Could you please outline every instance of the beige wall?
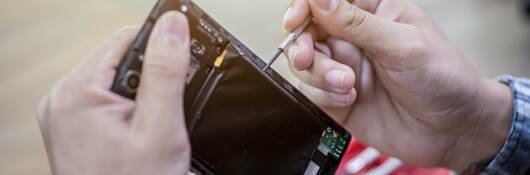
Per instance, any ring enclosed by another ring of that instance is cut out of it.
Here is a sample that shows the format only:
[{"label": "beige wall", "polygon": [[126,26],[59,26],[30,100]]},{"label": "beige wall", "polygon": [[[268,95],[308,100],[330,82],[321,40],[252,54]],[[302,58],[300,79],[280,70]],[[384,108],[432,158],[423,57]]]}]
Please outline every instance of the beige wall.
[{"label": "beige wall", "polygon": [[[34,118],[34,110],[38,99],[48,92],[53,82],[79,62],[92,49],[105,38],[121,27],[127,25],[141,24],[154,2],[153,0],[116,0],[112,1],[100,0],[89,1],[85,0],[31,0],[25,1],[5,0],[0,3],[0,174],[50,174],[38,128]],[[451,39],[470,59],[483,75],[490,77],[502,73],[510,73],[530,77],[530,28],[517,17],[515,0],[418,0],[419,4],[427,10],[441,26]],[[262,57],[269,57],[273,48],[281,38],[280,22],[287,2],[283,0],[196,0],[199,4]],[[280,60],[275,67],[287,74],[284,60]]]}]

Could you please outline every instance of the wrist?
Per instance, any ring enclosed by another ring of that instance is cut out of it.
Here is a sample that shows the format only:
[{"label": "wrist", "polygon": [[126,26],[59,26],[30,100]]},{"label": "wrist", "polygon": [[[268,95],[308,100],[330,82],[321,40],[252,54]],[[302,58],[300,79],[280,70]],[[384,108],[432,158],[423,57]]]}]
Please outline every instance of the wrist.
[{"label": "wrist", "polygon": [[469,131],[459,137],[455,144],[453,153],[450,157],[450,167],[459,171],[462,171],[467,168],[472,164],[493,158],[500,150],[504,144],[506,140],[511,127],[512,121],[513,106],[512,105],[512,94],[509,87],[493,80],[483,79],[481,81],[482,86],[475,100],[473,105],[475,109],[474,116],[476,122],[470,125]]}]

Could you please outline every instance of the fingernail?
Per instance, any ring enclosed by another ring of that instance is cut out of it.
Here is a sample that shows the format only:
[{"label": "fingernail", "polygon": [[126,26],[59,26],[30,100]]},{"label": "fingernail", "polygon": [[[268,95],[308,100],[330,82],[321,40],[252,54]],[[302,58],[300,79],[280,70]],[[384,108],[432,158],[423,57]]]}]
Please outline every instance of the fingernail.
[{"label": "fingernail", "polygon": [[158,21],[160,24],[157,36],[161,41],[169,43],[179,43],[183,42],[185,37],[186,33],[185,29],[179,25],[179,22],[186,21],[180,18],[183,18],[183,16],[179,14],[176,13],[178,12],[168,12],[168,13],[162,16]]},{"label": "fingernail", "polygon": [[346,72],[342,70],[336,69],[329,71],[326,76],[326,80],[330,86],[331,84],[331,86],[336,89],[341,90],[344,88],[344,83],[346,75]]},{"label": "fingernail", "polygon": [[331,11],[335,9],[337,5],[337,0],[313,0],[319,8],[325,11]]}]

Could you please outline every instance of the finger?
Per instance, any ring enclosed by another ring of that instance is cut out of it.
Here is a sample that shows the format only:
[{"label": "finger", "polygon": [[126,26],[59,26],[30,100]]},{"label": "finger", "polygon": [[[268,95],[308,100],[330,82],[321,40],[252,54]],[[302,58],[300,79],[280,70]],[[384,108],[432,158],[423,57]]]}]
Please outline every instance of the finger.
[{"label": "finger", "polygon": [[325,40],[329,36],[327,32],[321,28],[318,24],[312,23],[306,28],[306,30],[305,31],[310,34],[314,41],[320,41]]},{"label": "finger", "polygon": [[350,93],[344,94],[339,94],[322,90],[320,89],[304,83],[305,82],[300,82],[299,89],[311,100],[321,108],[329,115],[333,117],[338,122],[342,123],[346,122],[349,115],[352,109],[352,105],[357,98],[357,94],[354,88]]},{"label": "finger", "polygon": [[316,47],[314,48],[318,50],[317,51],[321,53],[325,56],[329,58],[332,58],[333,57],[332,50],[328,44],[323,42],[316,42],[314,47]]},{"label": "finger", "polygon": [[[71,86],[77,87],[77,89],[85,87],[89,84],[105,89],[110,89],[116,70],[116,69],[127,50],[133,41],[139,30],[139,27],[126,27],[118,32],[108,39],[100,46],[96,49],[85,59],[83,63],[73,69],[67,76]],[[80,81],[84,81],[83,85],[79,84]]]},{"label": "finger", "polygon": [[[286,31],[290,31],[294,30],[297,26],[301,25],[305,19],[310,13],[310,9],[309,5],[306,0],[291,0],[290,3],[289,7],[286,12],[284,16],[283,22],[283,26]],[[376,10],[381,0],[354,0],[353,3],[363,10],[373,13],[375,13]]]},{"label": "finger", "polygon": [[362,51],[356,46],[350,43],[340,39],[333,37],[329,37],[326,42],[330,49],[333,56],[333,59],[339,62],[340,63],[347,65],[353,68],[355,72],[359,70],[358,68],[361,66],[362,55]]},{"label": "finger", "polygon": [[312,65],[314,56],[314,47],[313,40],[310,34],[308,33],[304,33],[294,42],[296,43],[291,44],[287,50],[287,57],[291,66],[298,70],[306,70]]},{"label": "finger", "polygon": [[402,48],[404,44],[409,41],[411,37],[415,37],[417,33],[414,27],[398,23],[388,20],[384,20],[349,3],[345,0],[309,0],[312,14],[321,27],[331,35],[347,41],[359,46],[364,50],[374,53],[391,53]]},{"label": "finger", "polygon": [[175,138],[175,134],[180,134],[178,138],[183,139],[187,138],[183,117],[183,97],[185,80],[190,58],[189,33],[188,22],[185,16],[178,12],[166,12],[157,22],[150,37],[143,66],[140,85],[137,97],[137,109],[135,112],[135,121],[132,126],[161,137]]},{"label": "finger", "polygon": [[118,32],[108,39],[100,46],[88,56],[88,59],[81,65],[81,69],[88,69],[92,70],[97,69],[114,70],[118,65],[137,34],[139,31],[140,27],[136,26],[128,27],[122,29]]},{"label": "finger", "polygon": [[324,108],[329,108],[346,107],[352,105],[355,100],[356,96],[356,92],[355,89],[351,89],[350,92],[344,94],[326,91],[315,87],[303,82],[300,82],[299,87],[300,90],[317,105]]},{"label": "finger", "polygon": [[305,19],[309,16],[310,10],[309,5],[306,0],[292,0],[292,2],[288,8],[284,15],[283,24],[284,31],[285,30],[289,32],[292,31],[298,26],[302,24]]},{"label": "finger", "polygon": [[295,75],[301,80],[308,84],[321,89],[337,93],[347,93],[353,88],[355,81],[355,75],[353,71],[350,67],[340,63],[324,55],[319,52],[315,52],[315,55],[313,65],[309,69],[302,71],[292,70]]},{"label": "finger", "polygon": [[378,7],[381,0],[355,0],[351,3],[366,11],[371,13],[375,13]]},{"label": "finger", "polygon": [[311,24],[306,30],[306,32],[302,33],[292,45],[288,47],[285,53],[287,53],[286,57],[291,58],[290,61],[291,65],[298,70],[303,70],[308,69],[311,65],[313,61],[314,50],[315,42],[321,41],[325,41],[328,36],[321,28],[314,24]]}]

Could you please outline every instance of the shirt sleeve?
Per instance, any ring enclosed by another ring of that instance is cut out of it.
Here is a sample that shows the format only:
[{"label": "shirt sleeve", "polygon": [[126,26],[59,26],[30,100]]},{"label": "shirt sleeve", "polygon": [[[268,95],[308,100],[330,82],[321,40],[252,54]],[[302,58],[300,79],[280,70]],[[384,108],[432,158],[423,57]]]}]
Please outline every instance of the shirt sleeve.
[{"label": "shirt sleeve", "polygon": [[486,168],[487,173],[503,175],[513,175],[526,174],[530,173],[529,166],[530,168],[530,80],[507,75],[503,75],[498,78],[499,81],[507,85],[511,88],[513,97],[513,122],[507,139],[501,150],[489,164]]}]

